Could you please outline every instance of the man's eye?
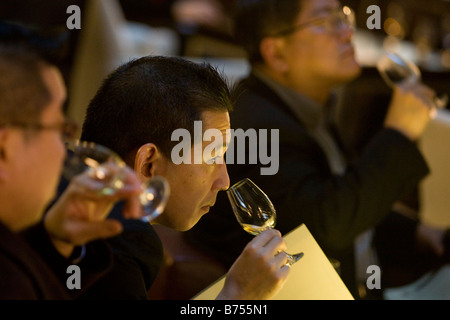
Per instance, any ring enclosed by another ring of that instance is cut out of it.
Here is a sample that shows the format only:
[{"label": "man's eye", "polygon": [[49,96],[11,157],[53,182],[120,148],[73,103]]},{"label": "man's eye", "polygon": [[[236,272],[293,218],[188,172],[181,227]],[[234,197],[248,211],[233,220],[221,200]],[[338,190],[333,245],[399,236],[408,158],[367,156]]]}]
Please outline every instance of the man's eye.
[{"label": "man's eye", "polygon": [[219,157],[215,157],[213,158],[212,158],[207,161],[206,160],[206,164],[215,164],[218,158],[221,158]]},{"label": "man's eye", "polygon": [[207,164],[221,164],[225,163],[225,160],[223,155],[219,155],[215,157],[210,159],[211,160],[206,161]]}]

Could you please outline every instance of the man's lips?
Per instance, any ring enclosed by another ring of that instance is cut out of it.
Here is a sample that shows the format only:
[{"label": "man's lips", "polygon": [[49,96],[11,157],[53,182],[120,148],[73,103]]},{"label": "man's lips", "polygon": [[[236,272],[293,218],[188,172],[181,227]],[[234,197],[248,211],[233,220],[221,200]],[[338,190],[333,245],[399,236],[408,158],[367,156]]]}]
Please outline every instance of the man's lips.
[{"label": "man's lips", "polygon": [[354,48],[352,47],[354,46],[347,46],[343,47],[340,51],[340,55],[345,56],[354,56],[355,52]]},{"label": "man's lips", "polygon": [[211,207],[213,207],[215,205],[215,201],[213,202],[201,207],[202,210],[206,210],[209,211]]}]

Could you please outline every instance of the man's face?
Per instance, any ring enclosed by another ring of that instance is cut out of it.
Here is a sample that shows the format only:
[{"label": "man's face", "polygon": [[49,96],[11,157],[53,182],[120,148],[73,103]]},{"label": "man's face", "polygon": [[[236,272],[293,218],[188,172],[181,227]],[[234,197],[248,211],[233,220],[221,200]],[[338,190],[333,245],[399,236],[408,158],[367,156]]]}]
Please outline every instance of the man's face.
[{"label": "man's face", "polygon": [[[54,198],[65,154],[65,150],[60,131],[56,130],[33,130],[26,135],[21,128],[11,128],[10,144],[8,150],[9,167],[12,179],[9,186],[9,191],[11,195],[11,201],[15,201],[15,220],[10,227],[19,230],[40,220],[47,205]],[[51,94],[51,101],[43,110],[39,122],[42,126],[55,126],[63,123],[64,119],[62,108],[66,95],[65,87],[60,73],[55,67],[43,67],[42,76]]]},{"label": "man's face", "polygon": [[[201,164],[194,164],[194,157],[195,147],[191,148],[192,159],[191,164],[183,163],[176,165],[169,159],[164,159],[165,163],[163,170],[154,174],[164,176],[169,182],[171,190],[170,197],[164,212],[155,222],[177,230],[183,231],[188,230],[194,226],[204,214],[206,214],[215,203],[217,195],[219,191],[228,189],[230,183],[224,158],[226,150],[227,132],[230,128],[230,120],[227,112],[218,112],[206,111],[202,113],[202,120],[203,132],[209,129],[215,129],[220,131],[222,135],[221,139],[202,142],[202,153],[206,148],[212,144],[217,145],[216,150],[220,149],[219,155],[207,152],[204,154],[211,154],[211,157],[203,156]],[[221,158],[220,164],[210,160],[214,157]]]},{"label": "man's face", "polygon": [[358,75],[360,71],[360,67],[355,59],[354,49],[351,40],[353,33],[352,28],[342,24],[333,28],[331,22],[335,13],[342,11],[339,1],[335,0],[302,0],[302,9],[294,25],[300,25],[314,21],[316,22],[306,27],[293,32],[283,37],[283,52],[284,58],[288,66],[286,76],[289,86],[298,91],[302,91],[299,87],[302,83],[307,82],[310,87],[325,85],[331,87],[350,81]]}]

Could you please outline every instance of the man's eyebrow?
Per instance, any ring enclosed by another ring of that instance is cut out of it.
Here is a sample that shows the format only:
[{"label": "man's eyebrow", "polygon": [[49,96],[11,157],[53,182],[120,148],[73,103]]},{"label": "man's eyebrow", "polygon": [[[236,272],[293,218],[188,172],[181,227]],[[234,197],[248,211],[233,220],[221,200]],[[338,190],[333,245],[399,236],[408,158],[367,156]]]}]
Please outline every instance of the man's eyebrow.
[{"label": "man's eyebrow", "polygon": [[324,14],[328,14],[333,12],[337,10],[340,10],[340,7],[334,7],[331,6],[327,7],[317,8],[311,12],[313,16],[316,16]]}]

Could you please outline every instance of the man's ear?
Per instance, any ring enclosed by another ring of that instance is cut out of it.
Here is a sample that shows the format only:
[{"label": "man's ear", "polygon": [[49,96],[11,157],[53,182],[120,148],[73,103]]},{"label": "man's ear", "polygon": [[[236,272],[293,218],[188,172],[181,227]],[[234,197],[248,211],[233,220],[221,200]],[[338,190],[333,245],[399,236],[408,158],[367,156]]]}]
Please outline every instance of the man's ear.
[{"label": "man's ear", "polygon": [[0,128],[0,160],[2,161],[6,160],[6,155],[7,157],[6,150],[6,144],[7,134],[7,130],[3,128]]},{"label": "man's ear", "polygon": [[6,163],[7,159],[6,144],[7,134],[5,129],[0,128],[0,181],[2,181],[6,173],[6,169],[4,164]]},{"label": "man's ear", "polygon": [[134,169],[137,174],[141,177],[146,178],[150,178],[155,175],[155,171],[156,169],[155,165],[155,161],[161,158],[162,156],[159,150],[155,144],[151,143],[143,144],[136,153]]},{"label": "man's ear", "polygon": [[260,53],[263,58],[265,63],[268,67],[276,72],[284,72],[288,69],[288,65],[286,63],[284,59],[283,49],[284,45],[284,39],[277,37],[265,37],[260,44]]}]

